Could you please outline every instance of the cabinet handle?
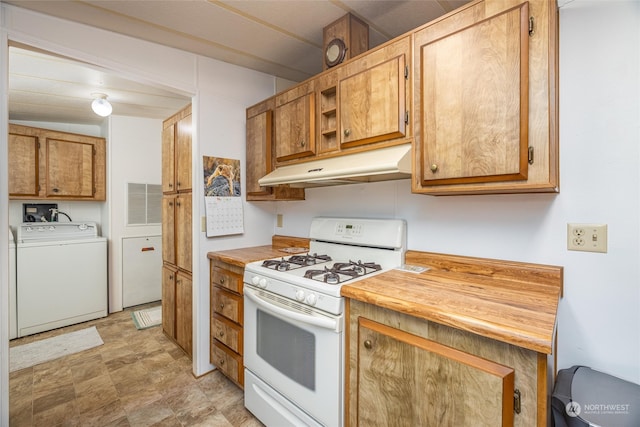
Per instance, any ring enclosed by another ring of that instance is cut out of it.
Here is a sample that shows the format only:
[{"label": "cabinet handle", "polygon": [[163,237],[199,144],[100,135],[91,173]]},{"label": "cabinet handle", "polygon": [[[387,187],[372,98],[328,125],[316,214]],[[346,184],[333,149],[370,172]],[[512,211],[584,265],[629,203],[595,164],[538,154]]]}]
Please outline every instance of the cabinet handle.
[{"label": "cabinet handle", "polygon": [[225,305],[224,303],[220,303],[219,307],[220,307],[221,310],[224,309]]},{"label": "cabinet handle", "polygon": [[222,358],[219,363],[220,366],[223,366],[224,365],[224,361]]},{"label": "cabinet handle", "polygon": [[346,137],[350,136],[351,132],[351,130],[349,129],[345,129],[344,132],[344,136]]},{"label": "cabinet handle", "polygon": [[169,188],[172,188],[174,186],[172,185],[174,184],[170,183],[168,184]]},{"label": "cabinet handle", "polygon": [[438,170],[438,166],[437,164],[433,164],[430,166],[430,170],[434,173]]},{"label": "cabinet handle", "polygon": [[302,139],[299,143],[300,147],[304,147],[305,145],[305,141],[303,140]]},{"label": "cabinet handle", "polygon": [[59,190],[58,188],[53,188],[52,191],[56,193],[60,191]]},{"label": "cabinet handle", "polygon": [[219,336],[222,337],[224,336],[224,331],[220,330],[222,331],[219,331]]},{"label": "cabinet handle", "polygon": [[169,278],[171,280],[173,280],[173,275],[170,275]]},{"label": "cabinet handle", "polygon": [[225,282],[224,276],[223,278],[220,278],[220,284],[224,284]]},{"label": "cabinet handle", "polygon": [[373,345],[372,346],[372,341],[370,340],[365,340],[364,343],[364,347],[367,349],[371,349]]}]

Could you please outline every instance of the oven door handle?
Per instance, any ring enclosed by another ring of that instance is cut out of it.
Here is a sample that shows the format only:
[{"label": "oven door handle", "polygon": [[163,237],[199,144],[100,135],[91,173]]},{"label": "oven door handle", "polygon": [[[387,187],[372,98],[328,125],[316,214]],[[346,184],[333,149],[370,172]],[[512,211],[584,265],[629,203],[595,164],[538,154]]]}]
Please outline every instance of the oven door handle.
[{"label": "oven door handle", "polygon": [[256,305],[280,316],[285,319],[291,319],[300,321],[310,325],[340,332],[340,322],[336,319],[306,315],[299,312],[286,309],[273,304],[265,300],[255,293],[255,291],[245,286],[243,294],[253,301]]}]

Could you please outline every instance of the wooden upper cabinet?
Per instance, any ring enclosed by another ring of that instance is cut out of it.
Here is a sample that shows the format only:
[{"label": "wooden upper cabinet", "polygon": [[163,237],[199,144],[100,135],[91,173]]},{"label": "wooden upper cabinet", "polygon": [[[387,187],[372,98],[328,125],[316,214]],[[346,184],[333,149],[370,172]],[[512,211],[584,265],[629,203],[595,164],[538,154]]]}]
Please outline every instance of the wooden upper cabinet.
[{"label": "wooden upper cabinet", "polygon": [[10,133],[8,141],[9,175],[9,192],[10,196],[19,196],[38,197],[40,189],[39,182],[39,167],[38,144],[38,137],[31,135],[23,135],[15,133]]},{"label": "wooden upper cabinet", "polygon": [[434,194],[520,192],[533,191],[557,191],[557,95],[555,89],[557,10],[554,2],[543,0],[528,1],[509,0],[497,2],[488,1],[472,3],[433,23],[426,25],[414,33],[414,97],[416,108],[414,131],[415,137],[413,191]]},{"label": "wooden upper cabinet", "polygon": [[192,116],[190,114],[177,122],[175,147],[176,153],[176,185],[178,191],[191,191],[192,187],[192,137]]},{"label": "wooden upper cabinet", "polygon": [[163,122],[162,143],[162,183],[163,193],[170,193],[191,191],[192,187],[192,114],[191,104]]},{"label": "wooden upper cabinet", "polygon": [[104,138],[55,131],[18,125],[10,125],[9,142],[9,192],[12,199],[34,198],[38,199],[85,200],[106,200],[106,143]]},{"label": "wooden upper cabinet", "polygon": [[271,187],[264,187],[259,185],[258,180],[272,171],[275,163],[274,154],[274,120],[275,96],[246,109],[246,195],[247,201],[288,200],[304,200],[305,196],[304,188],[292,188],[286,185]]},{"label": "wooden upper cabinet", "polygon": [[339,111],[339,132],[340,144],[343,148],[406,137],[407,135],[408,114],[406,99],[409,78],[408,69],[410,58],[410,37],[406,36],[378,50],[373,51],[346,65],[343,72],[345,77],[340,80],[338,87]]},{"label": "wooden upper cabinet", "polygon": [[46,138],[46,160],[47,180],[46,197],[65,196],[70,196],[92,198],[94,191],[94,149],[93,144],[59,139]]},{"label": "wooden upper cabinet", "polygon": [[315,155],[316,150],[315,137],[315,95],[312,84],[302,84],[294,89],[286,92],[276,97],[275,120],[275,143],[276,163]]},{"label": "wooden upper cabinet", "polygon": [[176,191],[175,186],[175,160],[174,156],[175,146],[175,123],[164,128],[162,134],[162,187],[163,193],[174,192]]},{"label": "wooden upper cabinet", "polygon": [[272,158],[271,154],[272,146],[273,124],[273,109],[267,109],[259,113],[246,119],[246,187],[247,197],[268,195],[272,193],[272,187],[263,187],[258,184],[258,180],[268,174],[272,169]]}]

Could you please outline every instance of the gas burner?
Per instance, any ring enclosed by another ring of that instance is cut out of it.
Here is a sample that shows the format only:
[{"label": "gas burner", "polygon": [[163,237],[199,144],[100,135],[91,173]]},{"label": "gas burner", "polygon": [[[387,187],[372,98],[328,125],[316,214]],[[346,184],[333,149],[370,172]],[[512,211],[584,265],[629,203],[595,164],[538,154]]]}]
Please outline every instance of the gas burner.
[{"label": "gas burner", "polygon": [[327,255],[318,255],[314,253],[313,255],[308,254],[304,255],[297,255],[291,256],[286,260],[292,263],[303,266],[309,266],[314,265],[318,263],[324,262],[331,261],[331,257]]},{"label": "gas burner", "polygon": [[349,262],[350,263],[336,263],[330,268],[325,266],[323,270],[316,269],[312,269],[305,271],[304,277],[329,284],[339,284],[360,276],[376,271],[373,267],[365,268],[365,264]]},{"label": "gas burner", "polygon": [[289,262],[283,258],[279,260],[276,259],[266,260],[262,263],[262,266],[271,269],[279,271],[287,271],[291,269],[291,266]]},{"label": "gas burner", "polygon": [[363,263],[362,261],[355,262],[350,260],[346,263],[334,263],[333,269],[337,270],[341,273],[345,274],[349,274],[348,271],[352,271],[359,275],[364,275],[371,272],[381,270],[382,268],[380,265],[373,262],[367,262]]}]

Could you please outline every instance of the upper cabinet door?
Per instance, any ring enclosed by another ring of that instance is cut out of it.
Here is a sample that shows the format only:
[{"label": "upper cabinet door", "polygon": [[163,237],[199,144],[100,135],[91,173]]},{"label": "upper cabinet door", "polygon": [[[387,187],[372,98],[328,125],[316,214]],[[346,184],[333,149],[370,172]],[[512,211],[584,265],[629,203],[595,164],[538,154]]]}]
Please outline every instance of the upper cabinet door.
[{"label": "upper cabinet door", "polygon": [[273,117],[273,111],[269,109],[252,117],[248,117],[246,121],[246,185],[247,197],[254,196],[270,195],[272,191],[271,187],[262,187],[258,185],[258,180],[271,172],[272,159],[271,152],[272,147]]},{"label": "upper cabinet door", "polygon": [[415,50],[420,66],[419,83],[416,87],[419,109],[419,150],[416,154],[419,160],[422,185],[519,180],[527,180],[529,101],[529,3],[523,3],[475,22],[444,20],[415,34]]},{"label": "upper cabinet door", "polygon": [[93,144],[75,141],[69,141],[60,139],[46,138],[46,162],[47,180],[46,193],[47,197],[66,196],[93,198],[95,188],[94,177],[95,152]]},{"label": "upper cabinet door", "polygon": [[9,171],[9,192],[10,196],[25,196],[38,197],[40,192],[39,179],[39,161],[38,149],[39,151],[38,137],[33,135],[25,135],[14,133],[10,133],[8,143],[8,157],[10,166]]},{"label": "upper cabinet door", "polygon": [[175,168],[176,189],[179,191],[191,191],[192,187],[192,115],[190,114],[177,122],[176,126],[175,145],[175,155],[176,161]]},{"label": "upper cabinet door", "polygon": [[162,134],[162,187],[163,193],[172,193],[176,191],[175,184],[175,159],[174,155],[175,149],[175,130],[176,124],[174,123],[163,129]]},{"label": "upper cabinet door", "polygon": [[[348,147],[397,138],[405,137],[405,76],[406,56],[403,54],[367,68],[340,81],[339,87],[340,119],[340,135],[341,147]],[[362,62],[366,64],[366,56]]]},{"label": "upper cabinet door", "polygon": [[275,139],[276,161],[279,162],[314,155],[316,150],[315,143],[315,96],[314,92],[309,92],[281,104],[278,99],[276,101],[277,105],[275,111]]}]

